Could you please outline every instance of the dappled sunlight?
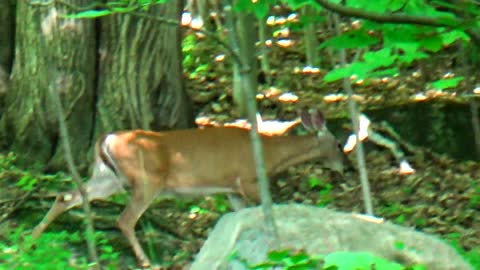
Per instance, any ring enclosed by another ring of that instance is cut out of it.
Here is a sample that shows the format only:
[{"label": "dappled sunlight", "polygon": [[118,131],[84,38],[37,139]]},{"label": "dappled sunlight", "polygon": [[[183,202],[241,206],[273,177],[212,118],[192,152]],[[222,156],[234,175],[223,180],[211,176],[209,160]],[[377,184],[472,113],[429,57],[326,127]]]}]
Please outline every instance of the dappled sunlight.
[{"label": "dappled sunlight", "polygon": [[[288,131],[296,126],[301,123],[300,118],[290,121],[264,120],[263,121],[260,115],[261,114],[257,114],[257,119],[258,131],[260,134],[269,136],[280,135],[287,133]],[[196,123],[200,128],[225,126],[226,127],[233,127],[247,129],[251,129],[251,124],[245,119],[239,119],[221,124],[213,120],[208,117],[203,116],[195,118]]]}]

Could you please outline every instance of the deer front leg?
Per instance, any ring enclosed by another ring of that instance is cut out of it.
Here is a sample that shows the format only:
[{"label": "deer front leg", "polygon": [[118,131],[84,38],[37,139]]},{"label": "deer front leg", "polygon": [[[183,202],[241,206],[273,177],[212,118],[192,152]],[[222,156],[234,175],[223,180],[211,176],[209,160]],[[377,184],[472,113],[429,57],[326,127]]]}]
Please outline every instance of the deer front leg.
[{"label": "deer front leg", "polygon": [[259,202],[260,200],[258,192],[258,183],[254,180],[244,180],[240,177],[235,178],[235,193],[231,193],[227,194],[229,200],[232,207],[234,211],[238,211],[246,207],[247,204],[254,202]]},{"label": "deer front leg", "polygon": [[132,248],[140,266],[144,268],[150,267],[151,263],[140,244],[135,234],[135,226],[137,222],[142,215],[151,203],[156,195],[146,188],[139,188],[137,187],[132,190],[131,200],[122,213],[120,217],[117,222],[119,228],[125,236],[129,242]]},{"label": "deer front leg", "polygon": [[[56,198],[55,202],[42,220],[33,230],[32,235],[34,239],[39,237],[46,229],[58,216],[72,208],[76,207],[82,204],[83,198],[78,190],[72,190],[74,191],[60,193]],[[114,194],[125,191],[113,173],[108,174],[98,174],[86,183],[84,187],[89,201],[107,198]]]}]

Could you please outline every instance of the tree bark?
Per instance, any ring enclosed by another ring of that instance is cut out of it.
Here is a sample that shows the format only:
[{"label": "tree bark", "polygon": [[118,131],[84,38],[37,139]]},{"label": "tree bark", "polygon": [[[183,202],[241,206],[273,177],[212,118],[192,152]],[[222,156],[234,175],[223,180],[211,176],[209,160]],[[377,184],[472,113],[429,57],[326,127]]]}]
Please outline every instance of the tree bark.
[{"label": "tree bark", "polygon": [[[28,1],[18,1],[16,8],[16,23],[15,56],[11,79],[11,89],[5,97],[7,106],[0,119],[0,142],[18,155],[19,165],[31,167],[36,163],[43,169],[55,170],[66,169],[62,150],[57,120],[51,98],[48,92],[49,87],[59,91],[65,111],[66,121],[75,162],[83,171],[93,158],[91,149],[100,133],[122,129],[133,128],[156,129],[193,127],[194,123],[192,109],[183,84],[180,28],[125,14],[109,16],[98,20],[88,19],[77,20],[58,17],[75,11],[66,9],[65,3],[32,4]],[[169,3],[155,6],[148,11],[150,15],[179,20],[183,6],[181,1],[170,1]],[[92,0],[67,0],[68,6],[86,7]]]},{"label": "tree bark", "polygon": [[[180,27],[163,24],[147,19],[125,14],[120,14],[103,18],[102,22],[100,44],[100,61],[98,97],[95,135],[124,128],[138,128],[160,130],[174,127],[179,128],[185,128],[194,126],[192,109],[189,99],[184,89],[181,61],[181,36]],[[171,19],[180,20],[181,13],[183,6],[181,1],[171,1],[164,4],[154,6],[148,11],[149,15]]]},{"label": "tree bark", "polygon": [[[233,97],[240,115],[245,116],[247,115],[247,105],[248,99],[245,95],[245,91],[255,91],[251,94],[255,96],[257,91],[258,85],[256,78],[258,74],[258,65],[255,42],[257,41],[256,35],[255,22],[256,20],[253,14],[246,12],[235,13],[235,29],[239,36],[239,55],[246,57],[245,67],[249,69],[248,71],[242,70],[238,63],[234,63],[233,82]],[[252,88],[250,89],[243,89],[244,85],[242,79],[241,72],[247,72],[247,76],[251,76]]]},{"label": "tree bark", "polygon": [[11,68],[13,56],[14,41],[15,19],[14,15],[15,13],[15,3],[11,0],[0,1],[0,25],[3,27],[0,27],[0,66],[5,72],[9,73]]},{"label": "tree bark", "polygon": [[[53,111],[54,105],[47,89],[53,84],[58,91],[66,109],[66,123],[72,135],[70,142],[72,146],[72,151],[76,161],[85,159],[85,150],[89,145],[92,127],[93,97],[95,69],[95,41],[94,22],[90,20],[61,19],[58,15],[66,13],[62,5],[33,5],[26,1],[17,1],[16,12],[16,26],[15,57],[12,72],[11,91],[7,92],[6,101],[7,107],[0,123],[0,138],[17,154],[20,165],[29,166],[36,164],[49,167],[53,169],[64,167],[62,148],[58,147],[60,140],[56,115]],[[90,0],[67,0],[71,4],[81,6],[88,4]]]},{"label": "tree bark", "polygon": [[[10,0],[0,1],[0,25],[3,27],[0,27],[0,118],[2,115],[4,110],[5,102],[5,97],[9,89],[9,83],[8,74],[10,73],[14,54],[14,31],[15,19],[14,15],[15,7],[14,2]],[[0,149],[6,147],[0,142]]]}]

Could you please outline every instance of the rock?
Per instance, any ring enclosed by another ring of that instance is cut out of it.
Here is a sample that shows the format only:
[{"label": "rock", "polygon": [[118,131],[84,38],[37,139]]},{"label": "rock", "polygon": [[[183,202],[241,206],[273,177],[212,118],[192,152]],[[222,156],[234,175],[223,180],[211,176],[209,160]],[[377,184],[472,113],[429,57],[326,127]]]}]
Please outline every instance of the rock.
[{"label": "rock", "polygon": [[[365,252],[405,265],[419,263],[433,270],[474,270],[449,245],[432,236],[387,222],[376,223],[363,218],[357,215],[311,206],[295,204],[275,205],[273,209],[281,244],[280,249],[304,250],[311,255],[326,254],[338,251]],[[265,261],[267,252],[272,249],[273,245],[270,237],[266,234],[264,229],[263,214],[260,207],[254,207],[227,214],[220,219],[191,266],[190,270],[214,270],[218,269],[239,270],[247,269],[238,257],[244,259],[251,264],[259,263]],[[237,256],[231,259],[235,251]]]}]

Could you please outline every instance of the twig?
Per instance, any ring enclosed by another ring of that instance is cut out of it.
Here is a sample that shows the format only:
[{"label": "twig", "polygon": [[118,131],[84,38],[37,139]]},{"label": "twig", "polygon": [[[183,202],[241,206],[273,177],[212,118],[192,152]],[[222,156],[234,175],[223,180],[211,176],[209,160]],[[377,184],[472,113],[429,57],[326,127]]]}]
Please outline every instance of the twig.
[{"label": "twig", "polygon": [[85,214],[86,231],[88,251],[90,259],[94,262],[93,268],[101,270],[101,266],[96,250],[95,238],[93,220],[91,216],[91,208],[88,199],[88,195],[85,189],[82,184],[80,175],[78,172],[74,163],[73,157],[69,141],[68,131],[66,127],[65,120],[61,103],[60,98],[55,88],[52,84],[49,86],[49,90],[54,102],[57,113],[59,123],[59,127],[64,149],[66,162],[71,173],[74,181],[82,197],[82,203]]},{"label": "twig", "polygon": [[20,198],[8,199],[1,201],[0,200],[0,204],[11,202],[15,202],[14,206],[10,208],[1,216],[0,217],[0,223],[4,222],[6,220],[17,210],[21,207],[24,203],[33,193],[37,191],[37,189],[36,187],[26,193],[22,194]]},{"label": "twig", "polygon": [[[256,117],[257,108],[256,99],[254,95],[254,90],[251,73],[251,69],[248,65],[248,58],[242,54],[243,61],[238,57],[239,62],[237,62],[240,68],[240,79],[243,83],[242,87],[246,100],[246,105],[249,122],[251,123],[250,136],[254,158],[263,212],[268,234],[272,236],[274,248],[279,246],[279,240],[278,231],[274,221],[272,210],[272,200],[270,190],[268,177],[266,171],[262,142],[258,133],[258,125]],[[228,0],[225,9],[231,14],[227,14],[227,28],[233,53],[238,56],[241,54],[239,45],[239,39],[236,33],[233,20],[233,4]]]},{"label": "twig", "polygon": [[[370,187],[368,179],[368,174],[366,166],[365,155],[364,151],[363,144],[359,138],[359,115],[358,109],[355,102],[352,97],[353,97],[353,90],[350,84],[349,78],[345,77],[342,81],[343,81],[343,88],[347,91],[348,95],[348,106],[354,131],[355,133],[357,143],[356,154],[362,189],[363,198],[364,202],[365,210],[368,215],[374,215]],[[346,66],[346,54],[345,49],[341,49],[339,53],[340,53],[340,62],[342,66]],[[337,36],[340,35],[339,19],[337,13],[334,16],[334,23]]]},{"label": "twig", "polygon": [[413,153],[418,153],[419,151],[411,144],[406,141],[395,131],[393,127],[385,121],[382,121],[378,127],[374,125],[372,125],[374,128],[384,132],[391,137],[397,142],[399,143],[401,147],[405,148],[408,152]]}]

